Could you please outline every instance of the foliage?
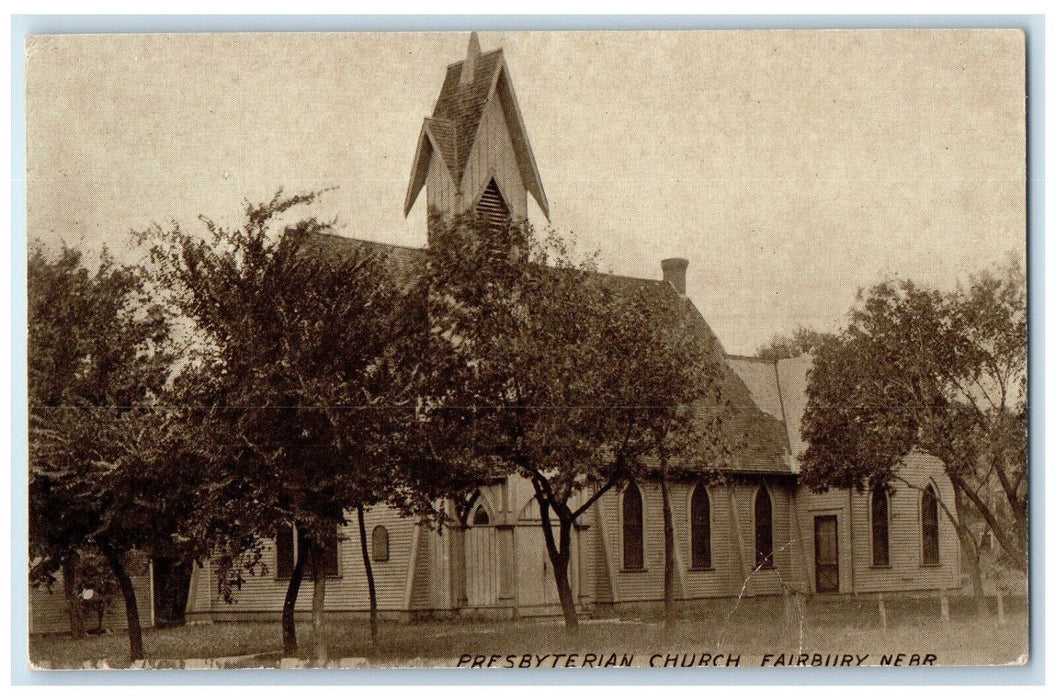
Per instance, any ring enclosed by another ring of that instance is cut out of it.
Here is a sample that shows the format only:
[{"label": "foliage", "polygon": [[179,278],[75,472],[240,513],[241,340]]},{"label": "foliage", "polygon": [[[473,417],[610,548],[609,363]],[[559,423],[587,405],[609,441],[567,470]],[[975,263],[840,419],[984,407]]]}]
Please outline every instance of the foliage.
[{"label": "foliage", "polygon": [[828,335],[824,333],[800,326],[793,332],[791,336],[775,335],[764,345],[758,348],[755,356],[770,361],[793,358],[806,353],[811,353],[827,339]]},{"label": "foliage", "polygon": [[[448,376],[441,418],[458,424],[463,436],[459,444],[473,446],[478,461],[490,465],[497,475],[516,474],[532,483],[543,524],[543,530],[568,628],[577,624],[567,574],[572,524],[607,490],[647,473],[658,435],[668,438],[700,418],[684,408],[712,392],[719,371],[714,349],[692,329],[688,306],[669,286],[599,274],[593,259],[576,257],[570,243],[552,231],[540,235],[527,225],[500,228],[467,216],[435,223],[427,282],[435,333],[446,340],[456,361]],[[557,537],[550,526],[552,517],[558,521]]]},{"label": "foliage", "polygon": [[[204,458],[215,469],[199,526],[217,543],[220,566],[234,586],[241,582],[241,567],[260,565],[259,538],[274,536],[279,527],[293,525],[308,544],[324,542],[356,507],[387,503],[406,513],[433,513],[433,498],[442,491],[447,474],[432,462],[412,459],[409,436],[419,434],[421,410],[415,394],[421,382],[426,315],[415,285],[407,282],[415,273],[371,247],[332,235],[332,223],[310,217],[291,224],[283,223],[291,209],[315,202],[318,192],[287,196],[280,191],[268,202],[246,205],[244,225],[232,230],[205,218],[205,239],[174,227],[146,232],[159,281],[173,307],[186,318],[198,350],[192,362],[199,396],[192,419]],[[292,638],[292,608],[303,569],[297,566],[288,593],[286,627]]]},{"label": "foliage", "polygon": [[[30,257],[28,271],[30,466],[29,491],[31,579],[38,581],[50,579],[54,571],[82,550],[95,546],[106,555],[119,582],[124,578],[127,557],[135,550],[172,553],[181,549],[180,527],[194,500],[186,487],[195,479],[181,479],[182,434],[170,409],[163,405],[172,366],[169,322],[151,301],[142,269],[117,265],[104,250],[94,273],[85,268],[80,252],[66,247],[52,260],[39,248]],[[130,639],[135,657],[137,631],[130,624]],[[126,609],[135,609],[126,587]]]},{"label": "foliage", "polygon": [[1026,312],[1024,279],[1021,270],[1012,264],[998,274],[984,273],[972,278],[967,287],[948,293],[922,288],[908,281],[888,281],[862,293],[846,330],[818,346],[808,385],[809,400],[802,428],[809,445],[804,455],[803,481],[816,488],[881,485],[898,479],[898,464],[914,448],[941,458],[956,491],[964,496],[993,532],[1009,561],[1021,570],[1026,564],[1027,520],[1026,399]]}]

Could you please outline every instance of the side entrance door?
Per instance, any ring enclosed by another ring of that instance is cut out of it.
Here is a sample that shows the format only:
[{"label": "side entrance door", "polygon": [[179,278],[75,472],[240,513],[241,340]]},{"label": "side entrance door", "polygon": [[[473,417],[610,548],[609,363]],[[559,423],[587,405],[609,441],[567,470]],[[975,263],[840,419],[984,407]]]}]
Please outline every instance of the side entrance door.
[{"label": "side entrance door", "polygon": [[837,517],[832,515],[814,517],[815,567],[816,591],[820,593],[839,592],[839,563]]},{"label": "side entrance door", "polygon": [[473,608],[494,606],[498,599],[498,551],[496,530],[486,509],[481,505],[477,509],[470,521],[470,525],[465,535],[466,584],[467,606]]}]

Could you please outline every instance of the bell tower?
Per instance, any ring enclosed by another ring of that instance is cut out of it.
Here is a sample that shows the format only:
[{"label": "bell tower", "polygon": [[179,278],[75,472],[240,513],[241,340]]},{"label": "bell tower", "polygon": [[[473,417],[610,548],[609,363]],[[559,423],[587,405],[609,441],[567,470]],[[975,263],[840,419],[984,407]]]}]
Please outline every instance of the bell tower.
[{"label": "bell tower", "polygon": [[448,217],[471,210],[496,223],[527,218],[527,194],[531,194],[547,218],[550,210],[501,48],[482,53],[475,31],[470,37],[465,59],[449,65],[431,117],[425,118],[419,137],[404,207],[405,216],[410,212],[424,186],[429,213]]}]

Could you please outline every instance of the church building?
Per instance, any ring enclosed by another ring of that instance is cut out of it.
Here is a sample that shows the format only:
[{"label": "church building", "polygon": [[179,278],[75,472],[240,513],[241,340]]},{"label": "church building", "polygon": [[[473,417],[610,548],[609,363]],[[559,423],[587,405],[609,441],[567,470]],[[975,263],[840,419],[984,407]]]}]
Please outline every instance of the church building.
[{"label": "church building", "polygon": [[[817,495],[799,483],[800,425],[805,407],[809,356],[771,361],[725,354],[703,316],[688,301],[695,331],[708,336],[721,353],[731,422],[746,448],[737,453],[721,484],[685,479],[671,485],[676,541],[676,596],[684,608],[712,599],[775,595],[790,589],[812,594],[933,593],[960,587],[959,546],[954,527],[941,513],[940,501],[953,502],[952,488],[937,458],[911,453],[898,472],[904,482],[884,491],[833,490]],[[513,475],[481,487],[465,527],[431,528],[384,506],[367,511],[368,543],[382,616],[407,620],[450,616],[523,617],[560,615],[560,605],[531,484]],[[404,204],[405,216],[424,195],[429,211],[450,215],[472,210],[497,222],[526,219],[529,194],[548,217],[549,206],[502,49],[482,52],[474,33],[464,59],[447,67],[433,113],[422,122]],[[579,611],[587,617],[637,615],[662,605],[664,586],[663,524],[659,484],[641,480],[604,494],[583,516],[575,532],[569,576]],[[278,619],[298,544],[292,533],[266,545],[267,572],[249,576],[232,603],[219,599],[214,571],[207,567],[194,570],[187,608],[187,620]],[[370,607],[357,527],[351,525],[332,542],[325,606],[337,616],[362,616]],[[611,276],[614,284],[633,285],[685,298],[688,260],[675,258],[659,261],[656,280]],[[421,259],[423,250],[378,245],[398,261]],[[307,613],[311,607],[312,582],[304,580],[296,608]],[[322,246],[339,254],[342,246],[368,244],[332,236]]]}]

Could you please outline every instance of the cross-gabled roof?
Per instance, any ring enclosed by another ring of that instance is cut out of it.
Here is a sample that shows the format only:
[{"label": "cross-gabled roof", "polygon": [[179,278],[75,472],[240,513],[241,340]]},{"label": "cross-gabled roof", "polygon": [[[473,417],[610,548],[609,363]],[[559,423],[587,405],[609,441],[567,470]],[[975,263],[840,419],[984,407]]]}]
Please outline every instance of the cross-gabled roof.
[{"label": "cross-gabled roof", "polygon": [[[736,473],[792,476],[797,471],[795,457],[803,447],[798,431],[805,400],[805,374],[810,362],[808,358],[776,362],[726,354],[710,326],[691,301],[683,299],[688,329],[710,343],[722,369],[723,422],[734,451],[725,470]],[[305,246],[310,253],[330,257],[355,254],[375,255],[384,260],[403,283],[409,284],[425,270],[428,249],[404,247],[334,235],[315,235]],[[618,294],[678,294],[668,281],[599,273],[600,282],[608,289]],[[684,474],[707,471],[715,465],[685,464],[678,468]],[[710,419],[710,409],[701,406],[701,419]],[[644,460],[651,469],[658,465],[654,457]]]},{"label": "cross-gabled roof", "polygon": [[[516,157],[519,171],[526,189],[536,200],[545,215],[549,218],[549,207],[535,160],[501,49],[475,54],[479,47],[474,34],[470,41],[470,53],[467,59],[449,65],[431,118],[426,118],[420,135],[405,203],[405,217],[409,212],[427,179],[428,168],[433,152],[438,153],[446,166],[456,188],[460,190],[467,162],[475,141],[484,110],[492,98],[498,96]],[[463,76],[463,69],[468,67],[473,74]]]}]

